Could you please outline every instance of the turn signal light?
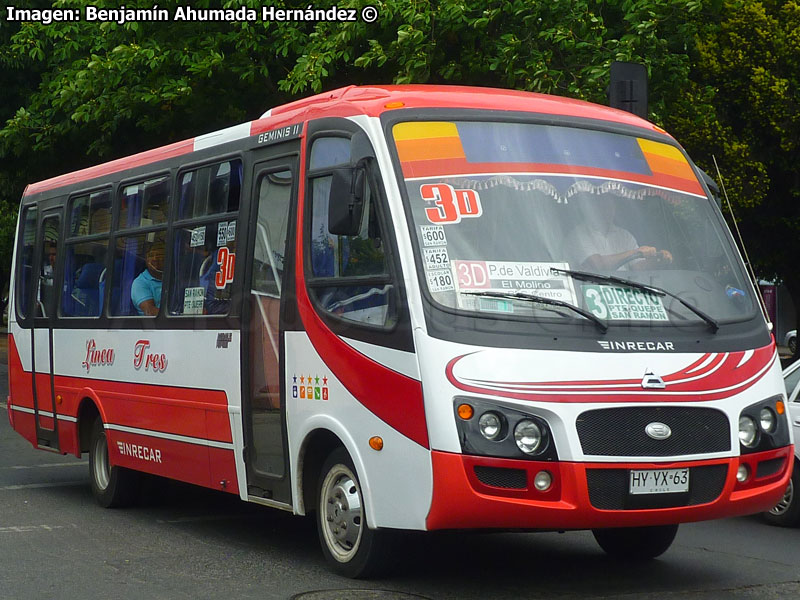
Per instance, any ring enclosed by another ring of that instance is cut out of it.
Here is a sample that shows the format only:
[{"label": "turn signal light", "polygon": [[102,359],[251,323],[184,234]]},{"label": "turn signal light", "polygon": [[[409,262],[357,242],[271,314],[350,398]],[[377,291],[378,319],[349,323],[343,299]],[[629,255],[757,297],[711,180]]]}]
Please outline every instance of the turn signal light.
[{"label": "turn signal light", "polygon": [[784,414],[785,410],[785,406],[783,402],[781,401],[777,401],[776,404],[776,412],[780,415]]},{"label": "turn signal light", "polygon": [[457,408],[457,413],[462,420],[467,420],[471,419],[474,415],[474,410],[472,406],[468,404],[460,404]]},{"label": "turn signal light", "polygon": [[381,451],[383,447],[384,443],[381,437],[377,436],[374,436],[369,439],[369,444],[371,448],[377,451]]},{"label": "turn signal light", "polygon": [[404,102],[398,101],[394,101],[388,103],[384,105],[385,108],[390,109],[400,108],[404,106]]}]

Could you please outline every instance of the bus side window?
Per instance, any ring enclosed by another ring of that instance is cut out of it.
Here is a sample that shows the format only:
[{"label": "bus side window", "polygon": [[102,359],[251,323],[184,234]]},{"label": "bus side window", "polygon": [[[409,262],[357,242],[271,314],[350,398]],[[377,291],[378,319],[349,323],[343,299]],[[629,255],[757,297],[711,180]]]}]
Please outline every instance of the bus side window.
[{"label": "bus side window", "polygon": [[151,300],[156,312],[160,308],[165,247],[165,232],[153,232],[117,238],[112,267],[110,302],[112,316],[155,316],[155,313],[147,312],[147,300]]},{"label": "bus side window", "polygon": [[283,275],[292,186],[292,171],[285,171],[269,173],[263,177],[259,183],[259,200],[251,288],[254,292],[273,297],[279,297]]},{"label": "bus side window", "polygon": [[37,222],[37,208],[33,206],[25,209],[22,219],[22,228],[20,244],[18,274],[15,289],[17,313],[18,318],[24,319],[30,316],[29,312],[30,292],[34,281],[33,272],[33,263]]},{"label": "bus side window", "polygon": [[342,319],[383,327],[390,326],[394,320],[394,288],[389,273],[385,251],[385,244],[376,201],[374,180],[367,187],[361,225],[357,235],[347,236],[330,233],[328,220],[329,200],[332,178],[330,168],[349,162],[349,140],[345,138],[321,138],[314,141],[309,169],[311,180],[311,219],[307,250],[309,254],[311,271],[309,285],[313,297],[324,310]]},{"label": "bus side window", "polygon": [[[60,312],[61,317],[97,317],[102,314],[105,288],[106,262],[108,251],[108,237],[111,227],[111,193],[107,190],[72,198],[67,212],[68,234],[64,263],[64,279],[61,291]],[[95,237],[105,234],[101,240]]]},{"label": "bus side window", "polygon": [[58,253],[59,237],[59,216],[45,217],[42,223],[42,254],[35,315],[37,317],[47,317],[51,315],[57,295],[55,285],[56,261]]},{"label": "bus side window", "polygon": [[174,261],[169,311],[173,315],[222,315],[228,313],[231,299],[231,285],[235,271],[236,241],[237,220],[223,219],[204,225],[175,228],[173,255]]},{"label": "bus side window", "polygon": [[236,258],[238,221],[236,212],[239,208],[243,168],[240,159],[205,166],[179,174],[178,212],[172,249],[172,269],[169,308],[169,315],[223,315],[229,313]]},{"label": "bus side window", "polygon": [[65,255],[65,269],[64,282],[61,299],[61,316],[68,317],[90,316],[95,317],[102,315],[106,269],[105,265],[108,247],[108,240],[98,240],[89,242],[68,244]]}]

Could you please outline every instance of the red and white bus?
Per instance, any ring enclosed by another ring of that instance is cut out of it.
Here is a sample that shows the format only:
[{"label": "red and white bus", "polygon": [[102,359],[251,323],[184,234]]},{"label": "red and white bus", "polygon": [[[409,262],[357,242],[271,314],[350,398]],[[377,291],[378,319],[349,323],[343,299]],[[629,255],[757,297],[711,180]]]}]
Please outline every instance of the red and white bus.
[{"label": "red and white bus", "polygon": [[197,484],[301,515],[316,513],[323,552],[338,572],[364,577],[382,567],[400,531],[453,529],[592,530],[603,549],[615,555],[657,556],[670,546],[679,523],[764,511],[780,500],[791,475],[792,438],[774,338],[717,205],[683,149],[661,129],[628,113],[578,101],[521,92],[461,87],[347,87],[272,109],[258,120],[30,185],[21,202],[9,322],[10,422],[36,448],[89,457],[92,489],[100,505],[115,506],[131,500],[140,471]]}]

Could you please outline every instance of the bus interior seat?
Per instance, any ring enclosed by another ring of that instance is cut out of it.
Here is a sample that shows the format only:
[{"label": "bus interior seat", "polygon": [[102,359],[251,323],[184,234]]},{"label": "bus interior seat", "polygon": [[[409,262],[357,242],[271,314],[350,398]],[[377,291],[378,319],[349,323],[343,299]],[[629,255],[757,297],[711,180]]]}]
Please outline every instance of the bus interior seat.
[{"label": "bus interior seat", "polygon": [[133,252],[127,251],[123,256],[115,259],[114,268],[112,274],[112,286],[110,304],[113,316],[128,316],[138,314],[131,301],[131,288],[133,281],[146,267],[144,259]]},{"label": "bus interior seat", "polygon": [[90,262],[85,264],[81,268],[80,273],[73,289],[72,296],[76,301],[74,316],[99,316],[102,311],[103,296],[104,284],[101,288],[101,281],[104,282],[106,269],[102,263]]}]

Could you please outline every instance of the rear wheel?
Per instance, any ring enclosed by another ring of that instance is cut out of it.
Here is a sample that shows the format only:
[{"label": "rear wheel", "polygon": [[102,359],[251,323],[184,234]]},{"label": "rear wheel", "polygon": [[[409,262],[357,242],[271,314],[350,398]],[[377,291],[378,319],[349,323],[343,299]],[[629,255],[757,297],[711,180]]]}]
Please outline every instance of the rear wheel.
[{"label": "rear wheel", "polygon": [[89,466],[92,492],[98,504],[107,508],[129,505],[133,501],[137,489],[138,473],[118,466],[110,465],[106,433],[102,420],[98,416],[92,427],[89,452]]},{"label": "rear wheel", "polygon": [[638,560],[645,560],[657,557],[664,553],[674,541],[678,528],[678,524],[672,525],[644,527],[597,529],[593,530],[593,534],[596,540],[605,552],[612,556],[619,558]]},{"label": "rear wheel", "polygon": [[327,561],[338,573],[353,578],[363,578],[380,575],[388,569],[392,555],[394,532],[368,528],[361,487],[351,458],[343,448],[339,448],[328,457],[321,471],[318,488],[317,503],[317,522],[319,539]]},{"label": "rear wheel", "polygon": [[794,467],[794,471],[785,491],[783,498],[771,509],[763,514],[764,519],[769,523],[780,526],[789,527],[800,525],[800,497],[797,496],[800,494],[800,464],[795,463]]}]

